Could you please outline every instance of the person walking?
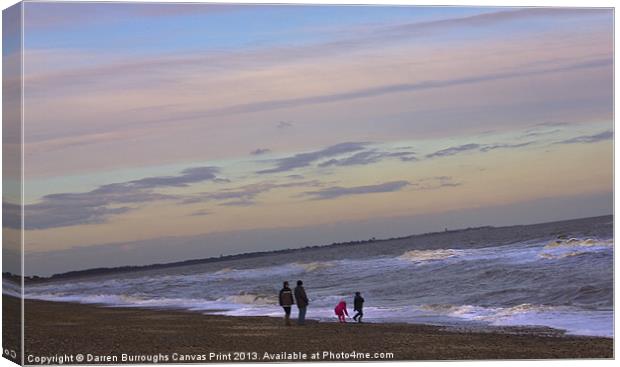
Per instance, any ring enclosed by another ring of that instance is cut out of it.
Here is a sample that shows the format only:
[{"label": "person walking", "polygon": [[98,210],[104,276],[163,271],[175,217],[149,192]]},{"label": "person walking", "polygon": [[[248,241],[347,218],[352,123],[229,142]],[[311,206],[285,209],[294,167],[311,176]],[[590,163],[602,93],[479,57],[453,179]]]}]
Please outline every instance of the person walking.
[{"label": "person walking", "polygon": [[334,310],[336,315],[338,316],[338,319],[340,323],[346,323],[345,314],[348,318],[349,315],[346,306],[346,302],[342,299],[337,305]]},{"label": "person walking", "polygon": [[283,307],[285,314],[284,318],[286,327],[291,325],[290,318],[291,310],[291,306],[295,303],[292,290],[289,287],[288,281],[283,281],[283,287],[279,293],[279,303],[281,307]]},{"label": "person walking", "polygon": [[364,298],[362,297],[360,292],[356,292],[355,294],[354,301],[354,312],[358,312],[353,316],[353,320],[357,321],[358,323],[362,323],[363,311]]},{"label": "person walking", "polygon": [[297,285],[294,290],[295,301],[296,301],[299,312],[298,317],[298,325],[304,325],[305,321],[306,310],[309,303],[305,290],[303,286],[303,282],[301,280],[297,280]]}]

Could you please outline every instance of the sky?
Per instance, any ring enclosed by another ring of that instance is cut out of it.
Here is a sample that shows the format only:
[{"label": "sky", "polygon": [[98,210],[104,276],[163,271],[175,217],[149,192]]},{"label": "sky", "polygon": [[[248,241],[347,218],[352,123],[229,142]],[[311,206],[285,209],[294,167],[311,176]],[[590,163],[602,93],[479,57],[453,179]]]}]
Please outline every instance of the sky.
[{"label": "sky", "polygon": [[[611,9],[248,5],[80,3],[26,3],[24,11],[24,121],[25,273],[43,275],[93,267],[144,264],[410,234],[479,225],[512,225],[611,214],[613,185],[613,14]],[[10,43],[4,49],[5,62],[15,59],[19,49]],[[19,220],[4,229],[18,234]],[[5,196],[5,211],[18,203]]]}]

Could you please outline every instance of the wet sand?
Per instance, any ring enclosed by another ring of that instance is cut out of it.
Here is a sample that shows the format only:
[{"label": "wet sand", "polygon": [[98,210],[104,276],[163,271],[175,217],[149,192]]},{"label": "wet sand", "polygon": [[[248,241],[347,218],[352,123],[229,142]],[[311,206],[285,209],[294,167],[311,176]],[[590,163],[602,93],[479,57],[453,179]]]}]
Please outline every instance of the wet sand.
[{"label": "wet sand", "polygon": [[[282,353],[306,353],[306,362],[319,352],[320,360],[439,360],[472,359],[536,359],[559,358],[613,358],[613,340],[608,338],[565,336],[553,329],[534,330],[514,328],[506,328],[483,332],[449,330],[434,326],[406,324],[345,324],[310,321],[304,326],[285,326],[280,319],[264,317],[226,317],[181,311],[128,308],[107,308],[90,305],[27,300],[25,304],[26,356],[81,355],[111,356],[111,363],[122,363],[123,355],[158,356],[160,362],[228,362],[228,353],[241,352],[257,353],[245,355],[246,360],[266,361],[305,360],[300,358]],[[323,352],[348,353],[353,351],[371,354],[358,359],[332,355],[324,355]],[[17,310],[20,302],[15,298],[3,296],[4,307]],[[373,356],[377,353],[393,353],[393,357],[387,356]],[[89,363],[106,363],[105,359]],[[271,353],[270,358],[265,358],[265,353]],[[36,362],[25,360],[29,365]]]}]

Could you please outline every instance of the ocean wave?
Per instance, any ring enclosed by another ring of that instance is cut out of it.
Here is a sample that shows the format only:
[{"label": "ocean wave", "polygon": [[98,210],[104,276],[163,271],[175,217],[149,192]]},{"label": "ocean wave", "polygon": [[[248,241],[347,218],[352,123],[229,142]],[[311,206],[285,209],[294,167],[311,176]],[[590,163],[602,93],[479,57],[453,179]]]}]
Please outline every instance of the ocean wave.
[{"label": "ocean wave", "polygon": [[490,322],[496,322],[506,318],[510,318],[519,315],[531,313],[546,313],[558,310],[563,310],[567,307],[559,306],[548,306],[525,303],[510,307],[487,307],[471,305],[457,305],[445,304],[425,305],[421,306],[421,309],[435,313],[443,314],[448,316],[455,317],[464,318],[472,320]]},{"label": "ocean wave", "polygon": [[300,267],[306,272],[311,272],[316,270],[323,269],[331,267],[332,267],[336,264],[330,261],[324,262],[317,261],[319,262],[301,263],[293,263],[293,265]]},{"label": "ocean wave", "polygon": [[3,279],[2,284],[2,294],[20,298],[22,297],[21,286],[18,284],[14,282],[7,280]]},{"label": "ocean wave", "polygon": [[540,252],[539,257],[547,259],[560,259],[582,255],[585,255],[589,253],[588,251],[572,251],[570,252],[562,253],[558,254],[548,253],[541,253]]},{"label": "ocean wave", "polygon": [[570,238],[565,240],[559,239],[553,241],[544,246],[545,249],[549,249],[561,247],[591,247],[598,246],[609,247],[613,246],[613,239],[599,240],[590,238],[582,239],[574,238]]},{"label": "ocean wave", "polygon": [[239,304],[262,305],[272,305],[277,304],[277,300],[275,296],[271,296],[251,294],[238,294],[240,295],[235,295],[223,297],[216,300],[216,302],[221,302]]},{"label": "ocean wave", "polygon": [[215,272],[214,274],[218,275],[221,274],[226,274],[231,272],[235,270],[235,269],[228,267],[221,269]]},{"label": "ocean wave", "polygon": [[542,250],[538,255],[539,258],[548,259],[562,259],[585,255],[594,253],[598,253],[608,251],[613,248],[613,239],[600,240],[589,238],[584,239],[570,238],[571,239],[563,240],[559,239],[545,245]]},{"label": "ocean wave", "polygon": [[464,253],[462,250],[446,249],[438,249],[434,250],[413,250],[407,251],[397,258],[413,262],[419,262],[436,261],[451,258],[462,255]]},{"label": "ocean wave", "polygon": [[59,302],[65,302],[101,305],[111,307],[148,308],[173,309],[183,309],[191,311],[200,311],[230,309],[239,307],[236,302],[224,298],[213,301],[204,299],[192,298],[175,298],[157,297],[153,298],[121,294],[100,294],[80,295],[56,293],[50,293],[46,294],[27,295],[26,298]]},{"label": "ocean wave", "polygon": [[44,293],[40,294],[26,294],[26,298],[62,302],[71,302],[87,304],[96,304],[116,306],[138,306],[153,302],[154,300],[131,295],[115,294],[96,294],[82,295],[59,293]]}]

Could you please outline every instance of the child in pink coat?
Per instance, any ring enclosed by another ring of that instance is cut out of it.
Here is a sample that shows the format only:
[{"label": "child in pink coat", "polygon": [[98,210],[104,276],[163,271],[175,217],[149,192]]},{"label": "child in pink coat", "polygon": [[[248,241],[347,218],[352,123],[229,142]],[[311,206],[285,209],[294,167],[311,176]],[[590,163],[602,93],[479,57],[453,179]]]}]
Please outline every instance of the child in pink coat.
[{"label": "child in pink coat", "polygon": [[337,315],[340,323],[346,323],[345,316],[346,314],[347,318],[349,316],[346,308],[346,302],[342,299],[335,308],[334,310],[336,315]]}]

